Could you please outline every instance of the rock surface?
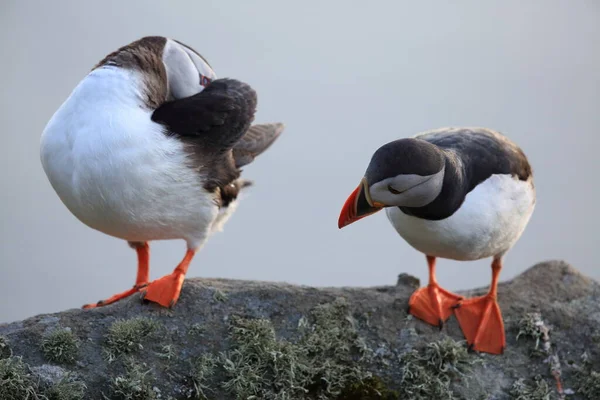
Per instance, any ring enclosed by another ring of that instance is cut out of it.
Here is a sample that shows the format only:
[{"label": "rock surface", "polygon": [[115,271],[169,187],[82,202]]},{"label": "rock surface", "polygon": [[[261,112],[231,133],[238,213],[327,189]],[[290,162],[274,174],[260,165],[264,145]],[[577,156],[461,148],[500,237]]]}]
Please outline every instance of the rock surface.
[{"label": "rock surface", "polygon": [[[441,331],[407,315],[408,298],[420,283],[416,278],[401,274],[396,286],[365,288],[314,288],[275,283],[210,279],[187,279],[175,309],[169,310],[142,303],[137,295],[108,306],[91,310],[74,309],[54,314],[41,315],[22,321],[0,325],[0,334],[8,344],[5,348],[0,340],[0,363],[23,358],[26,380],[40,399],[169,399],[198,398],[221,399],[247,398],[300,399],[373,399],[432,398],[434,392],[440,398],[473,399],[592,399],[600,388],[600,337],[600,285],[562,261],[550,261],[535,265],[511,281],[500,284],[498,297],[505,321],[507,347],[502,357],[465,352],[462,334],[453,316]],[[72,393],[65,389],[64,394],[47,389],[62,383],[83,383]],[[73,343],[60,344],[70,336],[77,342],[74,361],[68,362]],[[0,398],[12,399],[7,384],[0,392]],[[486,288],[461,293],[468,297],[485,293]],[[293,387],[302,379],[307,384],[303,387]],[[557,380],[562,382],[562,395],[557,387]],[[271,326],[277,338],[269,337]]]}]

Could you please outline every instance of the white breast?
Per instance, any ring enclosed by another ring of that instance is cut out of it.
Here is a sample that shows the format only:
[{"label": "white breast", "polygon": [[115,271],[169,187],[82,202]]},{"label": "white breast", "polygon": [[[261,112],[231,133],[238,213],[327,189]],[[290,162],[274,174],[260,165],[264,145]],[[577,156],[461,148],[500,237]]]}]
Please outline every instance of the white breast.
[{"label": "white breast", "polygon": [[508,175],[493,175],[470,192],[461,206],[453,215],[443,220],[433,221],[406,215],[395,206],[386,209],[389,220],[397,231],[411,246],[427,255],[457,260],[473,260],[502,255],[510,249],[522,234],[533,212],[535,203],[535,192],[531,181],[520,181]]},{"label": "white breast", "polygon": [[181,142],[164,134],[161,126],[150,120],[151,112],[142,107],[141,79],[137,72],[110,67],[105,67],[91,72],[77,87],[48,123],[41,138],[41,158],[44,169],[53,187],[63,202],[76,217],[89,226],[110,235],[132,241],[141,241],[182,238],[188,241],[188,245],[195,248],[204,241],[218,212],[212,196],[203,189],[200,174],[188,166],[187,157]]}]

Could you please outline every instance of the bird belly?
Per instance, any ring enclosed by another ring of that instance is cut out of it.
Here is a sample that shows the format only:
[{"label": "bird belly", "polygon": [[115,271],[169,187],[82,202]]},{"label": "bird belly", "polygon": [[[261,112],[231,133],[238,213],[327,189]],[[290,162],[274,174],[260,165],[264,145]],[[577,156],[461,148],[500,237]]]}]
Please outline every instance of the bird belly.
[{"label": "bird belly", "polygon": [[[93,93],[108,81],[88,78],[84,80],[50,120],[42,136],[41,145],[42,164],[51,184],[62,201],[77,218],[90,227],[112,236],[131,241],[142,241],[183,238],[192,246],[200,244],[207,235],[218,211],[213,195],[204,190],[199,172],[188,166],[187,154],[181,142],[164,134],[162,127],[150,119],[151,111],[142,108],[135,100],[135,90],[131,96],[124,95],[128,88],[121,88],[117,96],[94,98]],[[131,85],[132,77],[121,85]],[[121,82],[116,78],[113,86]]]},{"label": "bird belly", "polygon": [[388,218],[398,233],[414,248],[428,255],[457,260],[475,260],[483,258],[502,255],[510,249],[522,234],[533,212],[535,204],[535,192],[532,181],[520,181],[508,175],[493,175],[470,192],[461,206],[454,214],[443,220],[427,220],[404,214],[397,206],[386,209]]}]

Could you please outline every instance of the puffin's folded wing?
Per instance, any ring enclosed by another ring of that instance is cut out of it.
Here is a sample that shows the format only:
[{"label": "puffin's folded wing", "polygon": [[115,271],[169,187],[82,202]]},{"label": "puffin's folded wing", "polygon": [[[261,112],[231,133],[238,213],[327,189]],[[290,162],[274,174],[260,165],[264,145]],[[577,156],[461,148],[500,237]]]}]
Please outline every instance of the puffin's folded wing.
[{"label": "puffin's folded wing", "polygon": [[237,141],[248,131],[256,110],[257,98],[256,92],[248,85],[239,81],[231,79],[220,79],[214,81],[200,93],[192,96],[167,102],[155,110],[152,116],[152,120],[167,127],[169,133],[183,136],[197,138],[198,144],[213,151],[224,151],[232,148]]},{"label": "puffin's folded wing", "polygon": [[233,147],[233,155],[237,169],[250,163],[260,154],[270,147],[273,142],[277,139],[284,129],[284,124],[280,123],[270,123],[266,124],[258,124],[251,126],[249,130],[245,133]]}]

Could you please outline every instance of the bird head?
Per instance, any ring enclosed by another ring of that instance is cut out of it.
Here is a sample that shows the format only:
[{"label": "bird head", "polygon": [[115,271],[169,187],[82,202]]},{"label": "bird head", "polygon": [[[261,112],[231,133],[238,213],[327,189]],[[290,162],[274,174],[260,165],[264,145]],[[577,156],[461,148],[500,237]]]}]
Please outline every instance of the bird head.
[{"label": "bird head", "polygon": [[339,216],[338,225],[340,229],[367,216],[371,215],[386,207],[400,206],[405,207],[422,207],[432,202],[440,193],[443,185],[445,165],[445,158],[443,152],[436,146],[426,141],[419,139],[408,138],[394,141],[386,144],[378,149],[373,155],[365,174],[357,187],[351,194],[346,201]]}]

